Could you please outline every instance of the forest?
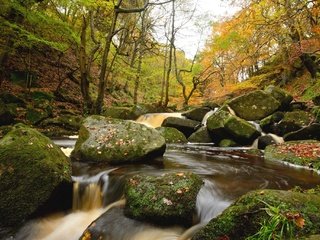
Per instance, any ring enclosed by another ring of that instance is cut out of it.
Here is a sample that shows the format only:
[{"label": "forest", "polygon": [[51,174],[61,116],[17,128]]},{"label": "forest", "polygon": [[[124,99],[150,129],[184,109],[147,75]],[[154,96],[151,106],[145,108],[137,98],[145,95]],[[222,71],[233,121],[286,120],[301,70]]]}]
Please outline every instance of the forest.
[{"label": "forest", "polygon": [[49,240],[170,240],[263,240],[320,239],[320,0],[45,0],[0,0],[0,239]]}]

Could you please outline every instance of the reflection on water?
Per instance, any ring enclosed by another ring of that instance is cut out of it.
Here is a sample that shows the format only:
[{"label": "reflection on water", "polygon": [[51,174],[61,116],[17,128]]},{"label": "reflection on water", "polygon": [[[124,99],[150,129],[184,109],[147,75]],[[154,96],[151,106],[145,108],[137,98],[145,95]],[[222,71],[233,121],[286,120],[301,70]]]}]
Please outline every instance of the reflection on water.
[{"label": "reflection on water", "polygon": [[[103,207],[121,197],[123,193],[123,182],[126,177],[134,174],[143,173],[159,175],[166,172],[188,170],[202,176],[205,183],[198,195],[196,207],[198,222],[205,223],[215,217],[231,204],[235,199],[251,190],[267,188],[276,189],[289,189],[295,186],[307,188],[320,184],[320,176],[315,172],[288,166],[279,162],[269,162],[258,156],[251,154],[248,148],[221,149],[209,145],[189,144],[184,145],[169,145],[163,158],[159,158],[147,163],[139,163],[121,166],[114,168],[107,165],[92,165],[85,163],[74,163],[73,170],[75,185],[75,197],[74,202],[76,211],[66,215],[55,216],[33,221],[26,225],[18,234],[17,239],[46,239],[50,240],[67,239],[77,239],[89,224],[104,212]],[[184,229],[174,227],[165,229],[128,219],[118,211],[117,217],[110,218],[108,225],[113,225],[108,234],[113,234],[115,240],[131,240],[154,239],[173,239],[177,239],[182,233]],[[124,228],[120,223],[131,224],[132,228]]]}]

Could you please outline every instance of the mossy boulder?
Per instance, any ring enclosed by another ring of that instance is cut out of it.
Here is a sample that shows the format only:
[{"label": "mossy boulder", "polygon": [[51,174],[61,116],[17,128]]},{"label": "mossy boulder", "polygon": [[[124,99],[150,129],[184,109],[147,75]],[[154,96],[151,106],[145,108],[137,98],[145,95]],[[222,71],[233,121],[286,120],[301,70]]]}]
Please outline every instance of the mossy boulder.
[{"label": "mossy boulder", "polygon": [[198,121],[187,119],[175,117],[169,117],[165,119],[162,124],[162,127],[172,127],[177,129],[183,133],[186,137],[187,138],[200,127],[201,123]]},{"label": "mossy boulder", "polygon": [[119,164],[127,162],[135,162],[135,161],[151,159],[151,157],[162,155],[165,150],[165,140],[157,130],[148,127],[142,124],[134,123],[136,122],[108,118],[101,116],[94,116],[94,115],[85,119],[82,124],[79,131],[79,137],[76,143],[74,151],[72,153],[72,158],[79,161],[100,162],[106,162],[112,164]]},{"label": "mossy boulder", "polygon": [[13,123],[16,116],[16,112],[14,106],[15,105],[8,105],[3,102],[0,99],[0,126],[3,125],[8,125]]},{"label": "mossy boulder", "polygon": [[50,198],[51,194],[60,186],[65,183],[71,182],[71,163],[61,150],[52,141],[35,130],[18,123],[7,135],[0,140],[0,207],[0,225],[11,225],[21,222],[33,213]]},{"label": "mossy boulder", "polygon": [[[192,237],[192,240],[217,240],[221,239],[242,240],[257,233],[261,227],[261,225],[269,224],[271,216],[267,212],[271,212],[280,218],[280,217],[284,218],[288,217],[289,224],[292,226],[293,230],[294,239],[302,239],[302,236],[318,233],[320,228],[320,195],[312,193],[304,193],[292,191],[270,190],[258,190],[248,193],[241,197],[233,204],[229,207],[220,215],[216,218],[212,219],[207,225]],[[294,216],[301,217],[305,222],[303,228],[296,226],[300,224],[293,219],[290,220],[290,216]],[[278,228],[273,234],[280,234],[282,225]],[[255,239],[268,239],[266,238],[260,238],[257,234]],[[288,235],[286,238],[282,239],[289,239]],[[272,240],[272,232],[270,236]],[[279,210],[277,214],[277,209]]]},{"label": "mossy boulder", "polygon": [[264,155],[266,160],[278,160],[286,162],[303,166],[308,166],[318,170],[320,169],[320,141],[315,141],[308,140],[304,141],[293,141],[287,142],[277,145],[270,145],[266,147]]},{"label": "mossy boulder", "polygon": [[297,131],[288,133],[289,134],[284,135],[284,137],[283,137],[285,141],[305,140],[316,140],[320,141],[320,124],[318,123],[314,123]]},{"label": "mossy boulder", "polygon": [[236,114],[238,116],[243,119],[252,121],[257,120],[263,119],[277,110],[282,104],[270,94],[263,92],[265,91],[257,90],[244,95],[238,97],[231,100],[228,104]]},{"label": "mossy boulder", "polygon": [[311,113],[299,110],[291,112],[285,112],[283,119],[278,123],[273,126],[273,132],[278,135],[282,136],[290,132],[293,132],[298,130],[304,127],[309,125],[313,120],[314,119]]},{"label": "mossy boulder", "polygon": [[188,141],[183,133],[178,130],[174,128],[168,127],[159,127],[155,129],[165,138],[166,143],[184,143],[188,142]]},{"label": "mossy boulder", "polygon": [[188,141],[192,143],[212,143],[213,141],[206,126],[203,126],[200,128],[195,132],[188,138]]},{"label": "mossy boulder", "polygon": [[207,127],[212,137],[216,142],[219,142],[223,139],[232,139],[243,145],[252,143],[254,139],[258,137],[260,133],[253,125],[248,122],[225,111],[220,110],[208,118],[207,123]]},{"label": "mossy boulder", "polygon": [[198,176],[189,172],[179,172],[175,173],[169,173],[162,176],[158,176],[136,175],[129,178],[126,183],[125,188],[125,197],[127,201],[125,209],[125,214],[130,217],[136,219],[150,221],[162,225],[177,224],[190,225],[195,211],[197,195],[203,183],[202,179]]},{"label": "mossy boulder", "polygon": [[293,99],[293,97],[287,92],[278,87],[270,85],[264,91],[269,94],[273,97],[280,102],[281,106],[281,109],[287,109],[292,101]]},{"label": "mossy boulder", "polygon": [[284,116],[284,112],[282,112],[278,111],[259,121],[261,122],[259,122],[261,129],[265,132],[273,132],[274,130],[274,125],[282,120]]},{"label": "mossy boulder", "polygon": [[201,122],[206,114],[210,111],[211,111],[211,108],[207,107],[199,107],[192,109],[182,114],[182,116],[184,116],[189,119]]},{"label": "mossy boulder", "polygon": [[239,145],[240,144],[237,144],[234,140],[230,139],[222,139],[219,143],[219,147],[235,147]]},{"label": "mossy boulder", "polygon": [[32,108],[34,107],[30,107],[27,109],[26,116],[26,121],[31,124],[33,125],[37,125],[42,121],[50,116],[50,114],[46,111],[42,109]]},{"label": "mossy boulder", "polygon": [[137,118],[137,116],[133,114],[132,109],[131,107],[117,107],[111,106],[113,107],[108,107],[103,111],[102,115],[106,117],[121,119],[128,120],[133,120]]}]

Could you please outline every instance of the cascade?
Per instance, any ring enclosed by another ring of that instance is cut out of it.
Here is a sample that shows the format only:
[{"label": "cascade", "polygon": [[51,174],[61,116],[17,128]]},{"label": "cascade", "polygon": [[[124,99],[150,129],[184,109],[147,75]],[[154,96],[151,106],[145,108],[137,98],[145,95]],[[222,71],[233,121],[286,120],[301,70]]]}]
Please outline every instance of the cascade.
[{"label": "cascade", "polygon": [[184,118],[181,114],[183,113],[149,113],[147,114],[141,115],[136,121],[136,122],[141,123],[153,128],[160,127],[164,120],[169,117],[173,117]]}]

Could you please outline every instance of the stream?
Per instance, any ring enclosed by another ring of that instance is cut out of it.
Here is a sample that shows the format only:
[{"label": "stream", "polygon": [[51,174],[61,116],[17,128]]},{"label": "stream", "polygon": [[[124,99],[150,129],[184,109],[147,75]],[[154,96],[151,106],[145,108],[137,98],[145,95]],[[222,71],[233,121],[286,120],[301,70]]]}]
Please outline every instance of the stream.
[{"label": "stream", "polygon": [[[280,162],[269,162],[258,156],[250,154],[251,150],[247,148],[217,148],[212,145],[196,144],[172,144],[167,146],[164,156],[154,159],[148,163],[139,163],[117,166],[91,164],[77,162],[73,163],[73,179],[74,183],[73,208],[69,213],[56,213],[44,218],[30,221],[22,227],[15,237],[8,239],[45,240],[55,240],[62,239],[75,240],[79,238],[88,225],[106,211],[108,205],[120,199],[123,194],[124,179],[134,174],[144,173],[158,175],[172,171],[191,171],[203,177],[205,183],[197,196],[197,218],[199,223],[206,223],[211,219],[219,214],[232,203],[235,199],[251,190],[268,188],[275,189],[290,189],[296,186],[306,189],[320,184],[320,176],[316,173],[309,170],[286,165]],[[113,211],[109,226],[103,226],[109,237],[108,240],[117,240],[178,239],[185,229],[175,226],[164,228],[143,223],[126,218],[121,211]],[[55,143],[62,147],[69,148],[74,145],[75,139],[56,139]]]}]

